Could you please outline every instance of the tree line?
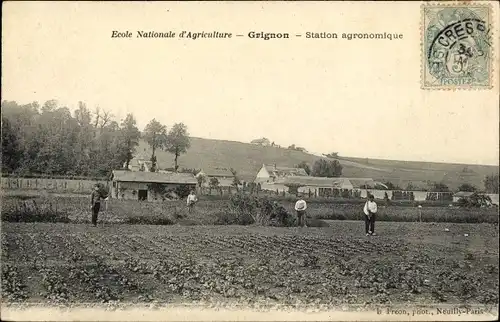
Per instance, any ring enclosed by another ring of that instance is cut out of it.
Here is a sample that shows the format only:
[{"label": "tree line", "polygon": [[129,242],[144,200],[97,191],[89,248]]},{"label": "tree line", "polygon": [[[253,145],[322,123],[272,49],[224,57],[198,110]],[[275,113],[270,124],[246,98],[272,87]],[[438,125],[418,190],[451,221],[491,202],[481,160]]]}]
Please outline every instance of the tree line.
[{"label": "tree line", "polygon": [[177,172],[179,157],[189,149],[190,144],[187,126],[182,123],[176,123],[167,133],[167,127],[155,119],[149,121],[142,134],[133,115],[129,114],[119,123],[109,111],[98,107],[92,110],[88,108],[84,102],[79,102],[76,110],[72,113],[68,107],[59,105],[56,100],[50,100],[41,105],[37,102],[21,105],[14,101],[1,101],[2,113],[2,173],[16,174],[21,176],[34,174],[97,177],[105,177],[114,169],[126,168],[134,156],[141,137],[148,143],[152,150],[151,158],[153,171],[157,170],[156,152],[161,149],[174,154],[174,168]]}]

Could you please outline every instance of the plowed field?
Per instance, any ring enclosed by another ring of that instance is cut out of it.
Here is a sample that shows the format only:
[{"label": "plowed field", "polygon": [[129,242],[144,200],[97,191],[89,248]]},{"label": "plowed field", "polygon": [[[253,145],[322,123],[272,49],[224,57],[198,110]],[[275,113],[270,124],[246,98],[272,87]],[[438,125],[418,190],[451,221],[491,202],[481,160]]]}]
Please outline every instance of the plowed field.
[{"label": "plowed field", "polygon": [[328,305],[420,302],[418,303],[498,303],[498,227],[490,224],[442,224],[377,222],[378,236],[366,237],[363,233],[363,222],[332,222],[329,228],[287,228],[224,226],[174,226],[110,225],[94,228],[84,224],[2,223],[2,301],[11,302],[59,303],[150,302],[186,303],[237,302],[243,305],[254,303],[285,304]]}]

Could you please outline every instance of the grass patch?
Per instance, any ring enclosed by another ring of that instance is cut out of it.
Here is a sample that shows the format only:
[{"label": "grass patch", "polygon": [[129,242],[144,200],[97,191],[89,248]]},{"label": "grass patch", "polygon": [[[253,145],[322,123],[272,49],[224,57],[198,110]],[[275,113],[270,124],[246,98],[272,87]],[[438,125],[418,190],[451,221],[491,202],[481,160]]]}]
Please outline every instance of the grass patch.
[{"label": "grass patch", "polygon": [[[102,204],[99,219],[104,218],[105,222],[137,224],[145,223],[150,224],[172,224],[186,222],[186,225],[249,225],[254,223],[252,215],[256,218],[256,213],[276,213],[287,212],[290,216],[290,223],[283,226],[292,226],[296,225],[294,202],[280,201],[277,207],[271,202],[266,202],[267,207],[257,206],[241,210],[231,208],[230,202],[226,200],[200,200],[196,205],[193,212],[189,214],[184,200],[159,202],[141,202],[134,200],[122,200],[110,199],[107,205]],[[34,198],[2,196],[2,220],[14,222],[90,222],[91,216],[89,196],[79,197],[55,196],[47,195]],[[408,222],[419,222],[419,208],[424,222],[475,223],[499,223],[498,208],[464,208],[444,206],[440,207],[425,207],[421,208],[391,205],[387,206],[379,201],[379,210],[376,221]],[[332,203],[308,202],[307,217],[324,220],[364,220],[363,204],[350,203],[346,204]],[[23,205],[32,199],[36,204],[37,211],[27,211]],[[144,217],[153,219],[139,219]],[[280,207],[284,208],[277,211]]]},{"label": "grass patch", "polygon": [[[496,208],[487,208],[471,209],[452,207],[444,207],[438,208],[434,207],[428,208],[421,208],[421,217],[418,208],[396,207],[380,207],[375,219],[379,221],[404,222],[430,222],[469,223],[493,223],[497,224],[499,221],[499,215]],[[351,209],[339,206],[322,212],[316,212],[313,216],[318,219],[335,220],[364,220],[364,215],[361,208]]]}]

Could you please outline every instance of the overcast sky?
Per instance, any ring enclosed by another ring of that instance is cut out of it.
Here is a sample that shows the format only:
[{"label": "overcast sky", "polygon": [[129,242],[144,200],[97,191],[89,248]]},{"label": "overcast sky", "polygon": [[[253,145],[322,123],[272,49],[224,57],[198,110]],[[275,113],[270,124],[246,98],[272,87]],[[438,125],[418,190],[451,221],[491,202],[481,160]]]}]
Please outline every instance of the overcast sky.
[{"label": "overcast sky", "polygon": [[[60,103],[74,109],[79,101],[111,111],[119,119],[130,113],[134,114],[141,130],[153,117],[169,126],[176,122],[185,122],[192,136],[246,142],[264,136],[283,146],[295,144],[320,154],[338,150],[339,155],[391,159],[489,164],[498,165],[499,131],[498,84],[491,91],[428,91],[420,89],[420,18],[419,3],[380,4],[366,3],[355,5],[343,4],[267,3],[188,4],[160,3],[109,4],[103,3],[11,3],[4,4],[3,30],[2,99],[25,103],[57,99]],[[112,30],[149,31],[216,31],[247,35],[249,31],[290,32],[292,39],[263,41],[245,37],[230,39],[110,39]],[[316,40],[292,37],[305,31],[354,32],[387,32],[404,34],[403,40]]]}]

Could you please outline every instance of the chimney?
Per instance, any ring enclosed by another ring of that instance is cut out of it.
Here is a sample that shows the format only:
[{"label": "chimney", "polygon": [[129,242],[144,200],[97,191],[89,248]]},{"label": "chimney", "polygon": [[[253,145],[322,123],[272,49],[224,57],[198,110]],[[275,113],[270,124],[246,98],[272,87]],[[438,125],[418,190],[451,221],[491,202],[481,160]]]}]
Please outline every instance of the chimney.
[{"label": "chimney", "polygon": [[275,162],[274,167],[274,169],[277,170],[277,166]]}]

